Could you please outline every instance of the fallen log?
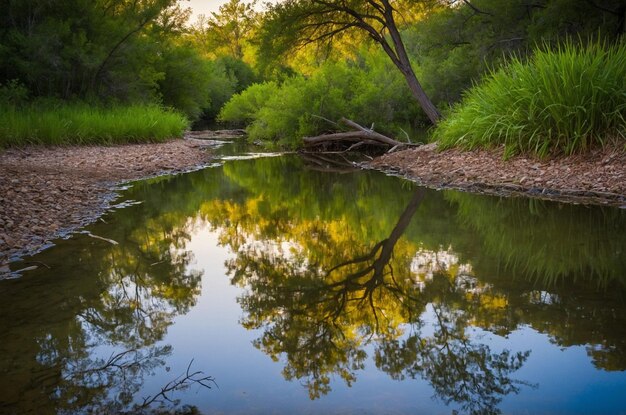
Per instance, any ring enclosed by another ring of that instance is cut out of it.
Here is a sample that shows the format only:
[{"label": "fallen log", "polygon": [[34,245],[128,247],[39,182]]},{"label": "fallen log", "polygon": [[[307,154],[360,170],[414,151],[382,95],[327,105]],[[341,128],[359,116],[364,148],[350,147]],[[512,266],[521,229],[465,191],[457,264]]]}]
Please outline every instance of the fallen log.
[{"label": "fallen log", "polygon": [[400,142],[377,132],[372,129],[366,128],[351,120],[342,117],[339,122],[351,128],[355,131],[342,132],[325,134],[311,137],[304,137],[303,139],[305,146],[310,147],[327,143],[338,142],[351,143],[350,150],[362,145],[386,146],[395,149],[406,146],[410,146],[414,144]]}]

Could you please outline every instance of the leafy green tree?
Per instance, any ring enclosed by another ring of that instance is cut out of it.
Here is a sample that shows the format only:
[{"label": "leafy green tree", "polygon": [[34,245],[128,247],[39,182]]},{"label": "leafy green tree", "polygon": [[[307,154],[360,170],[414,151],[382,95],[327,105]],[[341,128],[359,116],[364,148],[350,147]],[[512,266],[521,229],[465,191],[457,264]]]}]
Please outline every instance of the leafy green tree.
[{"label": "leafy green tree", "polygon": [[313,0],[288,0],[268,7],[260,34],[261,42],[260,53],[272,56],[281,55],[301,45],[332,40],[343,33],[353,29],[362,31],[381,47],[404,77],[414,98],[424,111],[431,122],[435,125],[440,117],[438,110],[424,91],[416,76],[407,52],[396,20],[401,14],[400,9],[414,7],[416,3],[390,0],[335,0],[331,1]]},{"label": "leafy green tree", "polygon": [[210,106],[210,100],[209,90],[215,79],[212,75],[212,66],[210,62],[204,59],[188,44],[174,44],[164,49],[160,59],[156,66],[163,75],[158,82],[158,90],[162,98],[163,104],[175,108],[184,113],[192,120],[199,118],[203,111]]},{"label": "leafy green tree", "polygon": [[24,1],[6,0],[2,8],[0,39],[0,79],[20,79],[35,95],[58,96],[64,98],[85,97],[91,94],[119,97],[126,95],[149,96],[159,74],[145,63],[152,61],[157,45],[154,38],[147,36],[163,14],[176,9],[176,0],[152,0],[138,1],[116,0],[104,1],[71,0],[60,2],[52,2],[41,0],[28,0]]},{"label": "leafy green tree", "polygon": [[240,60],[244,58],[244,52],[246,44],[250,41],[252,34],[256,29],[258,25],[258,13],[254,10],[257,0],[247,3],[241,0],[229,0],[228,2],[220,6],[218,12],[212,12],[209,17],[201,15],[198,20],[194,25],[193,34],[196,40],[202,47],[206,53],[214,57],[226,55]]}]

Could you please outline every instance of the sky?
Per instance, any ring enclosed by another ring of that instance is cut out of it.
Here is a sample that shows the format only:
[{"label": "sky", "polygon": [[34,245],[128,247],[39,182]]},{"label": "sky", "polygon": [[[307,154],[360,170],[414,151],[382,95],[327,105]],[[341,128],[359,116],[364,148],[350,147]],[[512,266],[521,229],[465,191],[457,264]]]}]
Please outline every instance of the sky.
[{"label": "sky", "polygon": [[192,8],[193,12],[193,16],[192,20],[194,20],[198,15],[203,14],[207,15],[219,9],[219,6],[227,2],[227,0],[190,0],[188,1],[182,2],[182,5]]},{"label": "sky", "polygon": [[[198,15],[203,14],[208,15],[212,12],[218,12],[219,6],[227,2],[229,0],[188,0],[181,3],[184,6],[192,8],[193,12],[192,16],[191,21],[195,21]],[[257,1],[257,8],[262,4],[267,0]],[[246,2],[250,2],[250,0],[243,0]],[[269,0],[272,2],[276,2],[276,0]]]}]

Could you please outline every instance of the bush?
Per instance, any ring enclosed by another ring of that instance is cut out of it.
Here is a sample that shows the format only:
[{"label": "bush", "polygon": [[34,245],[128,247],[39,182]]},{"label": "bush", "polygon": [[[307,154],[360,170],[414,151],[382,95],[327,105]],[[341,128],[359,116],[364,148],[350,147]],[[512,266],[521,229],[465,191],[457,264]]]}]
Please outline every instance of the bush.
[{"label": "bush", "polygon": [[293,148],[299,146],[302,137],[318,134],[336,128],[326,120],[337,120],[343,116],[368,125],[375,121],[377,131],[398,136],[401,132],[401,126],[407,128],[420,120],[420,109],[412,98],[401,74],[382,52],[364,51],[356,61],[326,62],[309,77],[295,76],[287,79],[280,85],[272,82],[254,85],[232,98],[223,108],[220,115],[222,121],[250,123],[247,129],[251,140],[261,140],[283,147]]},{"label": "bush", "polygon": [[582,46],[576,46],[570,41],[554,50],[537,50],[527,64],[516,58],[502,69],[492,73],[479,85],[470,90],[448,116],[434,131],[434,137],[439,141],[441,149],[456,146],[468,149],[505,145],[505,157],[521,152],[533,153],[543,157],[552,154],[570,154],[605,144],[608,138],[626,138],[626,43],[609,46],[597,42]]},{"label": "bush", "polygon": [[278,84],[274,82],[267,82],[259,84],[253,84],[241,93],[235,95],[223,106],[218,118],[222,121],[238,123],[244,125],[254,120],[257,114],[264,105],[279,88]]},{"label": "bush", "polygon": [[209,95],[209,89],[216,80],[211,62],[201,57],[198,52],[189,45],[182,44],[164,48],[159,65],[163,77],[158,83],[158,92],[161,96],[162,103],[183,113],[191,120],[196,120],[211,103],[211,99]]},{"label": "bush", "polygon": [[20,108],[4,105],[0,110],[0,147],[19,146],[31,144],[59,145],[74,144],[107,144],[153,142],[163,141],[170,138],[181,136],[187,127],[187,119],[181,114],[153,105],[140,105],[120,106],[109,108],[89,106],[81,103],[52,105],[51,103],[36,102]]},{"label": "bush", "polygon": [[255,79],[254,74],[250,66],[240,60],[230,57],[222,57],[211,61],[204,58],[189,44],[185,43],[181,45],[173,45],[163,51],[159,67],[163,74],[163,78],[158,83],[158,91],[161,96],[163,104],[184,113],[190,120],[195,121],[201,118],[212,121],[216,118],[221,108],[236,92],[240,92],[252,83]]}]

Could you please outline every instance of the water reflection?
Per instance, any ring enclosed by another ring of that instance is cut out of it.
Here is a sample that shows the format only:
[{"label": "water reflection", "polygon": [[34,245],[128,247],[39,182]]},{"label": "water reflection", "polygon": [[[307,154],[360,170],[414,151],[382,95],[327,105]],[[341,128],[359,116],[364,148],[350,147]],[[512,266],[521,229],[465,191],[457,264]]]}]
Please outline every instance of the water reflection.
[{"label": "water reflection", "polygon": [[[466,412],[494,412],[504,395],[518,392],[527,382],[512,377],[529,357],[530,351],[492,351],[489,345],[476,342],[466,333],[473,325],[503,336],[526,324],[550,335],[560,345],[587,344],[594,365],[614,370],[623,370],[624,331],[623,272],[626,264],[620,250],[624,245],[625,214],[617,210],[558,205],[548,202],[492,198],[449,192],[442,198],[431,191],[424,203],[425,191],[417,190],[399,215],[386,201],[410,197],[410,191],[394,188],[395,197],[387,198],[387,187],[345,177],[333,179],[332,190],[317,184],[303,186],[303,176],[288,175],[290,186],[282,183],[288,176],[268,174],[278,163],[272,163],[271,168],[259,169],[281,185],[269,188],[258,183],[258,178],[243,169],[227,170],[227,174],[249,192],[244,201],[219,201],[203,209],[237,257],[227,264],[233,283],[246,290],[238,300],[245,313],[242,323],[245,327],[264,331],[254,344],[275,360],[285,357],[284,377],[304,382],[312,399],[330,392],[332,376],[339,376],[350,386],[366,363],[368,347],[373,347],[376,365],[395,379],[422,377],[430,382],[437,396],[446,403],[455,402]],[[567,305],[568,319],[562,318],[563,302],[574,289],[586,295]],[[565,324],[577,341],[566,340],[559,331]],[[430,335],[419,330],[434,316]],[[392,217],[398,218],[396,225],[388,225]],[[612,314],[611,322],[601,320]],[[272,193],[280,188],[280,197]]]},{"label": "water reflection", "polygon": [[[104,235],[121,243],[115,245],[85,237],[62,242],[58,247],[36,256],[38,263],[47,265],[39,273],[16,280],[3,282],[0,292],[0,330],[3,340],[0,344],[0,409],[14,413],[76,413],[87,411],[102,413],[116,413],[130,406],[145,377],[154,373],[155,368],[163,365],[172,350],[168,345],[155,345],[164,336],[174,317],[185,313],[193,306],[200,291],[201,272],[190,270],[191,253],[184,249],[191,226],[186,215],[177,215],[166,210],[155,215],[131,217],[120,215],[112,216],[110,224],[102,224],[92,227],[93,233]],[[115,361],[109,361],[110,356],[119,356]]]},{"label": "water reflection", "polygon": [[[561,347],[584,345],[595,368],[610,371],[626,371],[626,211],[566,205],[520,199],[503,199],[450,192],[425,191],[400,180],[370,172],[335,174],[305,168],[296,156],[231,161],[219,167],[174,178],[162,178],[135,185],[125,196],[144,203],[113,213],[89,230],[120,243],[115,245],[83,236],[63,243],[33,259],[49,266],[20,279],[0,282],[0,413],[68,413],[117,411],[131,407],[146,379],[167,365],[176,351],[162,342],[177,316],[186,315],[200,299],[202,271],[194,269],[194,256],[189,247],[194,234],[205,227],[218,235],[218,243],[233,254],[224,266],[232,284],[242,290],[237,298],[243,314],[240,324],[255,332],[254,346],[281,363],[283,378],[304,383],[311,398],[322,398],[336,388],[335,377],[352,386],[372,364],[385,377],[398,380],[424,379],[439,400],[468,413],[496,412],[503,399],[541,386],[519,374],[536,352],[507,342],[504,347],[475,334],[479,330],[506,337],[523,327],[531,327]],[[114,365],[108,364],[112,356],[121,355]]]},{"label": "water reflection", "polygon": [[[342,242],[352,250],[340,249],[321,235],[331,235],[332,231],[319,222],[314,232],[308,232],[307,247],[290,246],[290,256],[273,244],[250,243],[239,247],[236,259],[228,264],[233,283],[246,288],[246,293],[238,299],[246,315],[242,323],[248,328],[262,329],[264,334],[253,344],[276,360],[284,353],[287,362],[282,374],[289,380],[303,380],[312,399],[330,392],[331,376],[339,376],[349,385],[356,380],[358,370],[363,369],[367,358],[366,347],[374,345],[376,366],[396,379],[419,376],[429,381],[444,403],[457,402],[465,412],[494,412],[503,395],[520,391],[516,385],[522,383],[509,376],[522,366],[530,352],[491,352],[489,345],[476,344],[465,334],[470,318],[465,311],[470,304],[465,300],[465,287],[450,280],[447,270],[438,266],[424,285],[417,284],[411,274],[412,248],[406,244],[397,245],[426,194],[425,189],[417,189],[387,237],[377,242],[365,245],[350,237]],[[424,324],[421,317],[429,304],[437,319],[433,335],[423,335],[420,330]],[[307,257],[307,253],[326,248],[323,254],[314,259]]]}]

